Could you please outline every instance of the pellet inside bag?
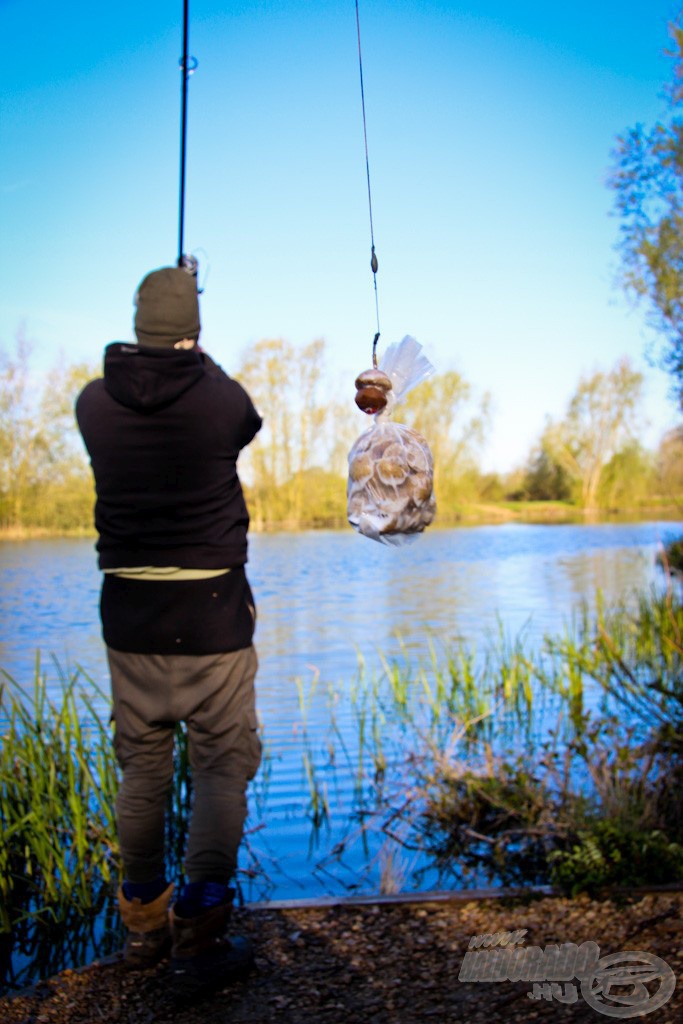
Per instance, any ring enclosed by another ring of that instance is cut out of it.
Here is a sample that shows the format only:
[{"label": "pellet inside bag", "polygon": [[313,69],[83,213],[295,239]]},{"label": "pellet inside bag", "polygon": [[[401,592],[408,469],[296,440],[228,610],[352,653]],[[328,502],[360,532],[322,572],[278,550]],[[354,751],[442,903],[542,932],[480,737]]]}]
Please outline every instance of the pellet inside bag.
[{"label": "pellet inside bag", "polygon": [[433,367],[421,352],[421,346],[412,337],[406,337],[400,344],[389,347],[380,366],[392,381],[393,387],[387,407],[375,416],[373,425],[356,440],[349,454],[349,472],[347,490],[347,511],[350,524],[362,535],[386,544],[400,545],[415,539],[434,519],[436,508],[433,490],[433,460],[427,441],[414,429],[390,419],[392,409],[414,386],[433,372]]}]

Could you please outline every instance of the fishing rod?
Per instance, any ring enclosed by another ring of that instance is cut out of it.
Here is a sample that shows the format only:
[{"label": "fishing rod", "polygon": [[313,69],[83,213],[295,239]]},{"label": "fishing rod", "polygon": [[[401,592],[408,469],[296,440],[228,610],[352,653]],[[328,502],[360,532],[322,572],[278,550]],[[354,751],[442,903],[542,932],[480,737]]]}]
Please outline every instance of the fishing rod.
[{"label": "fishing rod", "polygon": [[187,131],[188,87],[189,78],[199,65],[197,59],[188,55],[189,35],[189,0],[183,0],[183,30],[182,55],[179,63],[181,74],[181,117],[179,215],[178,252],[178,266],[183,267],[192,273],[197,274],[197,261],[193,256],[184,254],[184,226],[185,204]]}]

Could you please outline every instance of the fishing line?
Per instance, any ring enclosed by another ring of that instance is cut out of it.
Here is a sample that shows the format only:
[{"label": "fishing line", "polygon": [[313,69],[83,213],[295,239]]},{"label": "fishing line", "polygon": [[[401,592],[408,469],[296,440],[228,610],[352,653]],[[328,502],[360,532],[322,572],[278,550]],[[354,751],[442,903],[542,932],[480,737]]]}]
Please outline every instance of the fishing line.
[{"label": "fishing line", "polygon": [[377,281],[378,262],[375,249],[370,176],[365,99],[359,9],[359,0],[355,0],[355,4],[361,97],[367,185],[371,244],[371,268],[373,276],[377,330],[373,341],[372,352],[373,366],[377,367],[376,349],[380,334],[380,326]]}]

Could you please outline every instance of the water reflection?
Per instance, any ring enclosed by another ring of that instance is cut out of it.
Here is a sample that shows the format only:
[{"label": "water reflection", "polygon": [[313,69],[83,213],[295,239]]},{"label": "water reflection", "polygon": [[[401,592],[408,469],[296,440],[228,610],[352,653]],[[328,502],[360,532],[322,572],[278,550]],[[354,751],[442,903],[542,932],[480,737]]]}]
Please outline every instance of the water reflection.
[{"label": "water reflection", "polygon": [[[463,637],[476,642],[496,631],[500,620],[511,636],[523,628],[533,637],[562,628],[582,600],[592,601],[599,589],[610,602],[626,596],[635,588],[648,587],[656,578],[655,555],[660,544],[683,530],[679,523],[578,525],[508,525],[431,531],[406,548],[386,548],[346,531],[252,536],[249,571],[258,606],[257,643],[261,662],[260,683],[262,698],[280,698],[296,676],[309,677],[314,670],[333,680],[349,677],[356,669],[358,651],[369,657],[379,648],[390,654],[398,652],[397,633],[411,650],[425,652],[430,634],[446,638]],[[51,540],[0,544],[0,667],[31,685],[36,648],[66,664],[81,664],[99,685],[108,683],[98,615],[99,577],[91,540]]]}]

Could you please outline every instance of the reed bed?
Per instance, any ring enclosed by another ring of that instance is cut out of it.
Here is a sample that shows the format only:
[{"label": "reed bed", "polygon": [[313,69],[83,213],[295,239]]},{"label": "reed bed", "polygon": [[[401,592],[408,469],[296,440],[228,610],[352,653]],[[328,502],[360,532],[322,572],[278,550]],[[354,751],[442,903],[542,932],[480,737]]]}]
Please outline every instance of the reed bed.
[{"label": "reed bed", "polygon": [[[334,858],[345,859],[357,844],[383,866],[379,886],[393,892],[399,875],[415,888],[436,868],[441,885],[554,883],[574,892],[602,885],[660,883],[683,874],[683,810],[680,798],[683,768],[683,608],[674,588],[632,596],[619,607],[605,608],[599,599],[594,615],[585,606],[562,636],[546,636],[533,650],[523,637],[507,638],[502,628],[485,651],[466,644],[442,645],[433,640],[427,660],[417,663],[406,653],[370,672],[361,656],[356,678],[346,687],[329,688],[330,725],[326,741],[315,746],[304,730],[305,779],[313,808],[319,806],[321,781],[332,764],[353,776],[354,806],[345,808],[347,833],[319,868],[332,874]],[[353,725],[340,746],[335,742],[340,730],[332,709],[347,705]],[[323,821],[311,812],[312,828],[327,826],[336,811],[327,804]],[[318,680],[300,699],[310,710]]]},{"label": "reed bed", "polygon": [[[23,688],[4,671],[0,676],[0,973],[11,973],[7,957],[13,951],[15,961],[41,964],[43,970],[81,962],[85,950],[106,954],[120,945],[120,930],[113,899],[121,871],[114,807],[119,780],[108,717],[101,710],[110,700],[80,668],[66,669],[53,660],[48,673],[37,654],[31,687]],[[174,776],[167,818],[170,876],[180,875],[192,797],[186,733],[180,726],[176,733]]]}]

